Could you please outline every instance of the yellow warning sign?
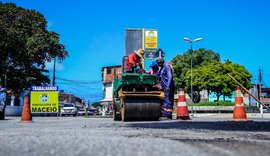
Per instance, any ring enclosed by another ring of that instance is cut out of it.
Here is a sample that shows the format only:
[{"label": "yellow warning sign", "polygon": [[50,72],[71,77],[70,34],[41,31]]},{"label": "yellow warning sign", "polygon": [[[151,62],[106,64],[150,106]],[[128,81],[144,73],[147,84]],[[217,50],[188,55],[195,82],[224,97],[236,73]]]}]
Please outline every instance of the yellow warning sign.
[{"label": "yellow warning sign", "polygon": [[33,91],[31,92],[30,101],[30,105],[31,113],[58,113],[58,91]]},{"label": "yellow warning sign", "polygon": [[157,49],[158,43],[157,43],[158,41],[157,36],[158,38],[157,33],[157,31],[155,30],[146,30],[145,33],[145,49]]}]

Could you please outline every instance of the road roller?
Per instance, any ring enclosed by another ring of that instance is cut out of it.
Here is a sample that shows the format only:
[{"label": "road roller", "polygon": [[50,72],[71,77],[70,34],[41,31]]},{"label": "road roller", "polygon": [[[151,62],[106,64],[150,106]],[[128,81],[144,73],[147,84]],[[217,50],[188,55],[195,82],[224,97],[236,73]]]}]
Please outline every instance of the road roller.
[{"label": "road roller", "polygon": [[123,73],[121,77],[115,79],[113,83],[113,118],[116,122],[117,120],[122,121],[152,121],[159,120],[161,113],[161,107],[163,103],[164,95],[163,91],[156,87],[159,82],[159,77],[154,75],[150,75],[143,73]]}]

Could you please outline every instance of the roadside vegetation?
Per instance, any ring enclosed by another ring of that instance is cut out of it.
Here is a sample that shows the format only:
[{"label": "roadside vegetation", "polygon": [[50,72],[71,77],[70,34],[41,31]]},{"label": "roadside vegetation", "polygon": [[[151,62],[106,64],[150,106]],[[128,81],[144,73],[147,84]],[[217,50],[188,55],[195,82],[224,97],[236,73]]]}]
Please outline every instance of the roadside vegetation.
[{"label": "roadside vegetation", "polygon": [[[252,75],[249,73],[245,67],[239,64],[234,63],[229,60],[222,62],[219,54],[211,50],[207,50],[203,48],[193,51],[189,50],[181,55],[177,55],[176,57],[171,60],[173,67],[173,72],[177,90],[178,88],[184,88],[186,92],[190,94],[191,78],[191,64],[190,66],[191,58],[191,53],[192,55],[193,64],[192,73],[193,97],[198,98],[199,92],[203,90],[207,90],[208,94],[215,93],[217,97],[217,101],[219,101],[222,94],[226,96],[231,97],[233,92],[236,88],[236,83],[226,74],[229,73],[247,89],[251,88],[251,80]],[[193,98],[193,102],[198,102],[201,100],[194,100]]]},{"label": "roadside vegetation", "polygon": [[[205,102],[193,103],[192,104],[190,103],[186,105],[191,106],[197,107],[200,106],[225,106],[223,107],[230,106],[234,106],[234,103],[232,102],[220,101],[216,101],[218,102]],[[249,106],[248,104],[244,104],[244,107],[248,110],[252,109],[255,110],[259,110],[259,107],[257,106]]]},{"label": "roadside vegetation", "polygon": [[68,55],[64,45],[60,43],[60,36],[55,32],[48,30],[48,25],[44,15],[34,10],[30,10],[20,7],[19,7],[12,3],[4,3],[0,2],[0,50],[0,85],[8,89],[18,93],[34,84],[35,85],[46,85],[50,83],[50,79],[46,72],[50,72],[45,69],[47,62],[50,62],[57,58],[59,61],[63,61]]}]

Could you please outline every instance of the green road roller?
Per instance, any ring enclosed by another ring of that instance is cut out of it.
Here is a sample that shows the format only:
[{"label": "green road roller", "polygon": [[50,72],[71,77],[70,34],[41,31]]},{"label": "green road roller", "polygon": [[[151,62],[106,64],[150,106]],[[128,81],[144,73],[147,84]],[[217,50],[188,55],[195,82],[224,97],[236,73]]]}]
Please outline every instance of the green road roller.
[{"label": "green road roller", "polygon": [[159,78],[154,75],[150,75],[142,73],[123,73],[120,78],[115,78],[113,85],[113,118],[116,122],[117,120],[128,121],[150,121],[159,120],[161,113],[161,107],[163,103],[164,95],[163,91],[156,87],[159,83]]}]

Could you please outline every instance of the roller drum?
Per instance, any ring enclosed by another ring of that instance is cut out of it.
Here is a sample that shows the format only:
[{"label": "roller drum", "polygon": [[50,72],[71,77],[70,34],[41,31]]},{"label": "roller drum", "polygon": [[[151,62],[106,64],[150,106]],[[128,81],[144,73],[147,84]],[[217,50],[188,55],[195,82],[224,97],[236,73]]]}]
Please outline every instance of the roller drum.
[{"label": "roller drum", "polygon": [[122,100],[123,104],[121,110],[121,115],[122,121],[143,121],[141,120],[148,121],[159,120],[161,111],[161,100],[156,98],[143,98],[137,97],[135,98],[125,98]]}]

